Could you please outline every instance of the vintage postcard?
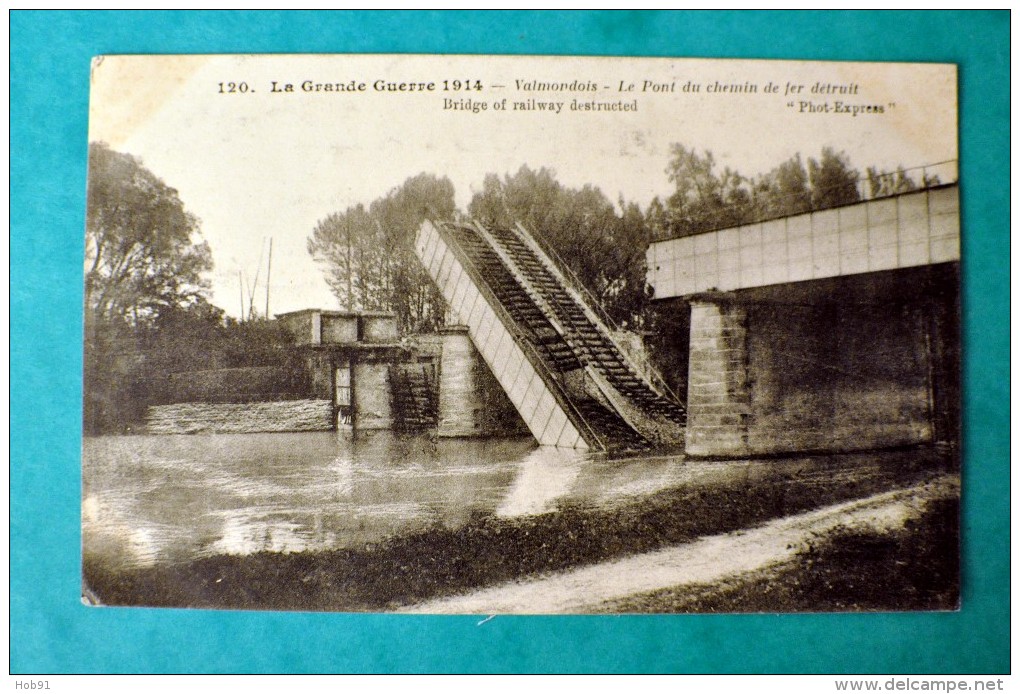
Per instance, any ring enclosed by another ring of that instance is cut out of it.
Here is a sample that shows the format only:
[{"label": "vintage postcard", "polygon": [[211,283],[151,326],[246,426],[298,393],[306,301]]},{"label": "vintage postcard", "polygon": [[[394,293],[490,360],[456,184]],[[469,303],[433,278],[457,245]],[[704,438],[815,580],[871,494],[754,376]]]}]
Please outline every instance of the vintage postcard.
[{"label": "vintage postcard", "polygon": [[567,57],[372,55],[98,56],[92,65],[86,241],[81,592],[88,604],[272,610],[496,614],[954,610],[959,606],[960,241],[956,69],[953,65]]}]

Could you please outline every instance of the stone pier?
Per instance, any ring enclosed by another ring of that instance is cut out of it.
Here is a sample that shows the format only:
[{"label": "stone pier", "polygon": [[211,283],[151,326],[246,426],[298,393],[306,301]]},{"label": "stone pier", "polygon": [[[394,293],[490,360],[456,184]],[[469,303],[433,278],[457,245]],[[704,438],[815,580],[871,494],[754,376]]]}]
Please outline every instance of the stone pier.
[{"label": "stone pier", "polygon": [[750,415],[750,395],[748,379],[747,314],[745,309],[733,303],[702,301],[691,302],[687,445],[687,452],[696,455],[746,454],[748,447],[748,423]]},{"label": "stone pier", "polygon": [[466,326],[450,326],[442,330],[442,355],[440,365],[439,410],[439,423],[438,434],[442,437],[454,437],[475,436],[480,433],[482,404],[477,383],[475,364],[480,358],[472,344]]}]

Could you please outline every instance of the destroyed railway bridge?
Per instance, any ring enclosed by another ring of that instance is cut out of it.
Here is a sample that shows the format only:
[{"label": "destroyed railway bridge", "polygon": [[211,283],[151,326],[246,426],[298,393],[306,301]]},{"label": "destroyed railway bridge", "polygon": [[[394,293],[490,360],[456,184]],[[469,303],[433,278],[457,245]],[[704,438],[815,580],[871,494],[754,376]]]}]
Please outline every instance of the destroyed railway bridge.
[{"label": "destroyed railway bridge", "polygon": [[959,202],[956,182],[926,188],[803,214],[653,243],[647,253],[650,281],[658,304],[682,326],[676,337],[685,365],[674,375],[684,382],[683,397],[674,396],[655,372],[635,359],[578,283],[570,280],[524,227],[504,228],[471,223],[424,223],[416,237],[417,254],[498,383],[539,444],[607,451],[683,447],[688,454],[715,456],[752,455],[804,451],[840,451],[915,444],[959,442]]}]

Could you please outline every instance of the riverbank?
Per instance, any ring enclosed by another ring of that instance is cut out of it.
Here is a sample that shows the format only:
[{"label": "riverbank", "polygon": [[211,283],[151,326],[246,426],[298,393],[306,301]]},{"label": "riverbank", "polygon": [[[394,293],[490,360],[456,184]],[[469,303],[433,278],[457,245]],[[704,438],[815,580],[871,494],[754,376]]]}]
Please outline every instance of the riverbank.
[{"label": "riverbank", "polygon": [[880,611],[957,610],[960,604],[959,560],[960,556],[959,519],[959,497],[933,498],[918,515],[907,518],[902,526],[888,528],[851,524],[839,526],[800,543],[794,556],[775,564],[709,584],[675,586],[604,603],[594,611],[608,613],[680,613],[850,611]]},{"label": "riverbank", "polygon": [[940,476],[941,464],[933,451],[922,449],[856,455],[854,467],[849,470],[844,456],[833,456],[822,463],[747,466],[748,474],[728,477],[711,486],[683,485],[640,497],[622,497],[619,502],[594,508],[570,502],[540,515],[505,518],[477,513],[464,524],[452,528],[441,525],[353,548],[317,552],[224,554],[179,563],[141,568],[112,568],[98,558],[85,555],[83,570],[86,589],[101,604],[220,608],[352,611],[389,611],[482,588],[655,551],[701,538],[736,531],[826,506],[916,485]]},{"label": "riverbank", "polygon": [[[526,614],[732,611],[745,612],[861,609],[852,588],[867,588],[872,609],[943,609],[956,604],[950,597],[952,585],[940,585],[951,573],[932,569],[958,555],[958,548],[946,532],[946,503],[959,498],[959,480],[953,475],[924,483],[771,521],[753,528],[706,537],[690,543],[526,581],[513,582],[459,596],[414,605],[406,611],[427,614]],[[923,600],[921,606],[906,592],[889,589],[894,584],[907,585],[926,581],[946,594],[936,608]],[[840,571],[839,583],[823,593],[813,586]]]}]

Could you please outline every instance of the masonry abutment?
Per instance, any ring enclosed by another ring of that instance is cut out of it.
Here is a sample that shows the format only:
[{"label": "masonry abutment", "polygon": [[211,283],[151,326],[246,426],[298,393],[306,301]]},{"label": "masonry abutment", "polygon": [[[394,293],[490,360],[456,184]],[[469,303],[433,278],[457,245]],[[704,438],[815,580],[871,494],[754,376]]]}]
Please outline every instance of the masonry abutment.
[{"label": "masonry abutment", "polygon": [[691,304],[688,412],[686,450],[690,455],[742,455],[748,453],[748,430],[750,415],[750,380],[748,376],[747,310],[733,302],[704,300],[695,300]]},{"label": "masonry abutment", "polygon": [[450,326],[442,330],[442,356],[440,366],[439,409],[439,424],[438,435],[443,437],[479,436],[481,424],[480,418],[481,402],[477,380],[476,361],[480,358],[470,340],[466,326]]}]

